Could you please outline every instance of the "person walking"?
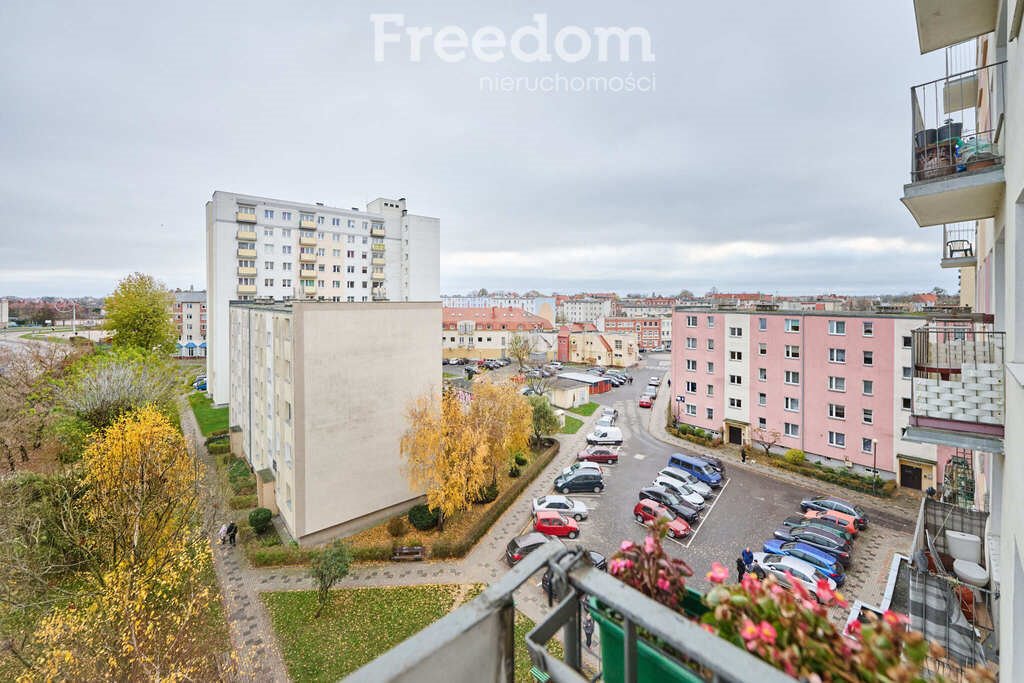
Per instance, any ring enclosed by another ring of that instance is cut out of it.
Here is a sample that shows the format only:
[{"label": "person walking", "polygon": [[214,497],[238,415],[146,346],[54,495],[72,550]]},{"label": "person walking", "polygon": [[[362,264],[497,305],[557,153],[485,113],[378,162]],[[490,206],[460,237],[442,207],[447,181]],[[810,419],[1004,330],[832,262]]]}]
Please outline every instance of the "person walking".
[{"label": "person walking", "polygon": [[595,626],[594,621],[590,613],[588,612],[584,620],[583,627],[585,638],[586,647],[590,650]]},{"label": "person walking", "polygon": [[752,552],[750,548],[746,547],[741,554],[741,558],[744,564],[749,572],[754,562],[754,557]]},{"label": "person walking", "polygon": [[746,572],[746,565],[741,557],[737,557],[736,561],[737,575],[737,581],[742,581],[743,578]]},{"label": "person walking", "polygon": [[228,523],[223,523],[219,530],[218,535],[219,541],[221,545],[225,544],[227,539],[227,535]]},{"label": "person walking", "polygon": [[747,459],[747,451],[746,446],[741,446],[741,462],[745,463]]},{"label": "person walking", "polygon": [[233,521],[227,526],[227,535],[229,543],[233,548],[236,544],[237,526]]}]

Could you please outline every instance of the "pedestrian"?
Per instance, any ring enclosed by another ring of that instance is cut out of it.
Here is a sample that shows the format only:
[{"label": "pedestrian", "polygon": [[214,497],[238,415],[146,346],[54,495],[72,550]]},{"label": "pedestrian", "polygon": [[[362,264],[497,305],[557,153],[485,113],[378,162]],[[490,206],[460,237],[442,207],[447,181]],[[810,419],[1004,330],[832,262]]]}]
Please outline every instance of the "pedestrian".
[{"label": "pedestrian", "polygon": [[746,446],[741,446],[741,462],[745,463],[747,458],[747,451]]},{"label": "pedestrian", "polygon": [[737,557],[736,561],[737,575],[737,580],[741,582],[746,572],[746,565],[741,557]]},{"label": "pedestrian", "polygon": [[588,611],[584,620],[583,629],[585,636],[586,648],[591,649],[592,638],[594,631],[594,620]]},{"label": "pedestrian", "polygon": [[218,534],[219,541],[222,546],[227,540],[227,534],[228,524],[226,523],[220,527]]},{"label": "pedestrian", "polygon": [[748,571],[750,571],[754,561],[754,557],[752,552],[750,548],[746,547],[741,554],[741,558]]},{"label": "pedestrian", "polygon": [[229,543],[233,548],[236,544],[237,526],[233,521],[227,526],[227,535]]}]

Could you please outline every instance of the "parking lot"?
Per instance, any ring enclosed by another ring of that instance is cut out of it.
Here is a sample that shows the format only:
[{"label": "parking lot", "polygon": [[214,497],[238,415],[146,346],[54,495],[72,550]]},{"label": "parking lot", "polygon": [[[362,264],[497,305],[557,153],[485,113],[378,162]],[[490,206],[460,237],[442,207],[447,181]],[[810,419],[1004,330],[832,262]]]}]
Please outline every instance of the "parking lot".
[{"label": "parking lot", "polygon": [[[611,406],[619,411],[617,425],[623,432],[622,452],[618,465],[604,465],[606,489],[600,494],[572,494],[590,507],[590,518],[580,523],[579,543],[609,557],[624,539],[642,541],[646,531],[633,519],[633,508],[637,501],[639,489],[651,483],[672,453],[686,451],[667,444],[652,436],[647,429],[652,410],[636,406],[650,376],[665,375],[668,369],[669,355],[649,355],[639,367],[630,369],[635,382],[592,398],[603,406]],[[732,571],[740,551],[747,546],[757,552],[786,516],[800,513],[799,501],[817,493],[813,488],[803,488],[744,467],[727,465],[725,481],[704,510],[689,537],[680,540],[666,539],[666,547],[671,554],[684,558],[694,570],[693,586],[701,591],[709,587],[704,577],[713,561],[721,562]],[[854,543],[853,560],[843,591],[846,596],[876,603],[881,597],[892,554],[906,551],[913,524],[881,510],[868,509],[870,525]],[[585,447],[585,437],[600,411],[587,420],[575,439],[563,442],[564,454],[558,459],[565,464],[572,462],[576,451]],[[671,391],[663,378],[661,392]],[[654,425],[661,425],[661,416],[655,416]]]}]

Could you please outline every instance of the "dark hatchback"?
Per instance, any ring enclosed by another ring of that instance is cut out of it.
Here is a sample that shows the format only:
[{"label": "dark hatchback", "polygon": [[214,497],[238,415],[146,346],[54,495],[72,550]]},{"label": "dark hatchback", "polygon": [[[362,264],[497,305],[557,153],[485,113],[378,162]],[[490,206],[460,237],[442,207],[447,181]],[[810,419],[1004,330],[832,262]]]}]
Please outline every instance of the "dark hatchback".
[{"label": "dark hatchback", "polygon": [[868,527],[868,518],[864,509],[859,506],[842,499],[825,497],[817,497],[803,500],[800,505],[802,513],[811,510],[836,511],[849,515],[855,518],[854,523],[857,528],[862,530]]},{"label": "dark hatchback", "polygon": [[790,527],[784,526],[774,531],[774,537],[785,542],[798,541],[822,550],[833,556],[845,567],[849,567],[852,561],[851,554],[852,547],[838,535],[829,531],[817,527],[803,526]]},{"label": "dark hatchback", "polygon": [[602,475],[589,468],[580,468],[566,475],[562,475],[555,479],[554,484],[554,488],[562,494],[588,492],[598,493],[602,492],[605,486]]},{"label": "dark hatchback", "polygon": [[832,532],[848,543],[852,543],[854,539],[853,535],[848,531],[840,528],[829,522],[812,519],[798,515],[792,515],[787,517],[783,520],[783,524],[788,527],[793,527],[802,526],[819,528],[823,530]]},{"label": "dark hatchback", "polygon": [[642,488],[639,492],[638,500],[652,500],[661,504],[683,518],[688,522],[692,523],[699,520],[699,511],[689,505],[677,495],[664,487],[659,485]]},{"label": "dark hatchback", "polygon": [[548,537],[541,533],[533,532],[512,539],[507,545],[505,554],[506,560],[511,567],[520,561],[527,555],[548,541]]}]

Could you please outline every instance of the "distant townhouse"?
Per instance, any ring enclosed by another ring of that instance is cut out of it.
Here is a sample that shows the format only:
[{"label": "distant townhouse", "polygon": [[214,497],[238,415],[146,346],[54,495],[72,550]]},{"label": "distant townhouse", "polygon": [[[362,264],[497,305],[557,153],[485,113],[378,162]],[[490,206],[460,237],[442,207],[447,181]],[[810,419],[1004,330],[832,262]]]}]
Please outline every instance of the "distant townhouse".
[{"label": "distant townhouse", "polygon": [[634,334],[639,349],[648,350],[663,346],[662,323],[665,318],[659,317],[609,317],[603,319],[603,331],[610,333],[623,334]]},{"label": "distant townhouse", "polygon": [[205,357],[207,348],[207,317],[206,290],[177,290],[173,293],[175,300],[172,313],[172,318],[177,331],[176,356],[185,358],[192,357]]},{"label": "distant townhouse", "polygon": [[724,304],[730,305],[737,308],[746,309],[755,308],[758,304],[767,303],[771,303],[774,299],[773,295],[761,293],[731,293],[715,292],[709,294],[707,297],[713,304],[720,307]]},{"label": "distant townhouse", "polygon": [[612,333],[599,331],[593,323],[574,323],[560,327],[557,336],[557,359],[562,362],[568,362],[609,367],[631,367],[637,363],[639,350],[635,333]]},{"label": "distant townhouse", "polygon": [[697,310],[679,308],[673,316],[672,373],[673,409],[678,421],[710,431],[732,444],[751,444],[777,431],[779,450],[802,449],[810,459],[870,472],[876,465],[881,476],[897,479],[901,486],[920,490],[936,485],[938,474],[956,450],[903,440],[903,430],[910,424],[913,373],[912,331],[924,323],[919,317],[906,315],[854,314],[779,311]]},{"label": "distant townhouse", "polygon": [[545,318],[551,327],[555,324],[557,312],[557,305],[554,297],[524,297],[499,295],[489,296],[459,296],[443,295],[441,299],[443,308],[487,308],[491,307],[508,308],[520,308],[529,313]]},{"label": "distant townhouse", "polygon": [[475,359],[508,357],[507,351],[513,337],[518,334],[527,338],[531,343],[537,355],[553,360],[555,349],[553,327],[548,320],[519,308],[495,307],[451,308],[442,308],[442,352],[444,358],[466,358]]}]

